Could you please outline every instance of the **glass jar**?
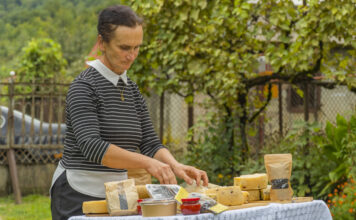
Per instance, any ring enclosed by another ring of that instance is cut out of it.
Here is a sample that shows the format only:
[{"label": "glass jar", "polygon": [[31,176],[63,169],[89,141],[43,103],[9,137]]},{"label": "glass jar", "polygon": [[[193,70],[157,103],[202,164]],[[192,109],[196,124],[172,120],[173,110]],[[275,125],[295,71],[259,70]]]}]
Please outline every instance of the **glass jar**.
[{"label": "glass jar", "polygon": [[199,202],[200,198],[184,198],[186,199],[182,199],[182,203],[180,207],[183,215],[200,214],[200,212],[201,204]]},{"label": "glass jar", "polygon": [[144,201],[142,200],[144,199],[138,199],[137,202],[138,203],[137,207],[138,215],[142,215],[142,210],[141,209],[140,202]]}]

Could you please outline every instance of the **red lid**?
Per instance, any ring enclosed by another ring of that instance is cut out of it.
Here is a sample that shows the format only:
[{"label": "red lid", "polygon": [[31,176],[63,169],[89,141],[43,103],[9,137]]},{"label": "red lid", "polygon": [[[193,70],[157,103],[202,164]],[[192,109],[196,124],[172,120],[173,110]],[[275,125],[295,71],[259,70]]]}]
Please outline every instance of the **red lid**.
[{"label": "red lid", "polygon": [[198,197],[194,197],[196,198],[184,198],[183,197],[182,202],[187,202],[198,201],[201,199]]},{"label": "red lid", "polygon": [[143,199],[138,199],[137,201],[138,203],[143,201]]}]

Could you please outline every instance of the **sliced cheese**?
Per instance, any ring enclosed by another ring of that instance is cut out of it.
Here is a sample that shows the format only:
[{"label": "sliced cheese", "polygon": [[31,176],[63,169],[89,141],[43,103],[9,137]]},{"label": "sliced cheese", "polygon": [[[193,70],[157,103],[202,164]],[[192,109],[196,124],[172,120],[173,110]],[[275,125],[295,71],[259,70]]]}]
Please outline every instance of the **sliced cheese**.
[{"label": "sliced cheese", "polygon": [[260,199],[260,190],[246,190],[249,194],[248,202],[257,201],[261,200]]},{"label": "sliced cheese", "polygon": [[242,191],[244,199],[244,202],[245,204],[248,203],[249,199],[249,192],[247,191]]},{"label": "sliced cheese", "polygon": [[232,186],[230,187],[225,187],[219,188],[217,195],[217,202],[223,205],[230,206],[240,205],[244,203],[244,197],[240,188],[241,187],[236,186]]},{"label": "sliced cheese", "polygon": [[95,201],[91,201],[83,202],[82,209],[83,213],[86,214],[101,214],[108,213],[107,204],[106,200],[99,200]]},{"label": "sliced cheese", "polygon": [[262,201],[263,200],[270,200],[270,195],[271,185],[268,185],[266,189],[261,189],[260,191]]},{"label": "sliced cheese", "polygon": [[252,190],[263,189],[267,187],[268,181],[267,174],[263,173],[258,173],[256,174],[246,175],[242,175],[239,177],[235,177],[234,180],[234,186],[240,186],[242,190]]}]

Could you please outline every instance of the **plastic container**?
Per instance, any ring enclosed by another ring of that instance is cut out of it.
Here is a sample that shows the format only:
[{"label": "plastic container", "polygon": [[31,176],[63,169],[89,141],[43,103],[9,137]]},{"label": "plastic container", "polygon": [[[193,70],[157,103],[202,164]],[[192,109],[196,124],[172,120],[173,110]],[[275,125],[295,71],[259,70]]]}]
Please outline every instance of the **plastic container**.
[{"label": "plastic container", "polygon": [[200,198],[184,198],[186,199],[182,199],[182,203],[180,207],[183,215],[187,215],[200,214],[200,212],[201,204],[199,202]]},{"label": "plastic container", "polygon": [[140,204],[142,212],[142,216],[145,217],[165,216],[172,216],[176,215],[177,211],[177,205],[175,200],[162,200],[148,199],[144,199]]}]

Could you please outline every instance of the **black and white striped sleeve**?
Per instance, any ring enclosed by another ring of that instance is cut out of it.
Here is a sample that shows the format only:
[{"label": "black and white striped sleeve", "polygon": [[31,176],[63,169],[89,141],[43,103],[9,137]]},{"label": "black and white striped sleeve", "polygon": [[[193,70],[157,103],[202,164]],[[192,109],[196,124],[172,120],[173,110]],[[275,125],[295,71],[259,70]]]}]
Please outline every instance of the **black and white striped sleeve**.
[{"label": "black and white striped sleeve", "polygon": [[156,133],[153,126],[149,113],[145,100],[142,95],[137,88],[140,104],[140,110],[139,115],[141,123],[142,133],[142,142],[140,146],[139,146],[141,153],[147,156],[154,157],[155,154],[159,149],[167,147],[163,146]]},{"label": "black and white striped sleeve", "polygon": [[88,82],[82,79],[78,79],[72,83],[67,95],[67,107],[71,123],[77,144],[85,157],[88,161],[100,164],[102,163],[102,159],[110,144],[110,143],[101,139],[100,133],[98,117],[97,112],[97,108],[98,98],[95,91],[94,87]]}]

